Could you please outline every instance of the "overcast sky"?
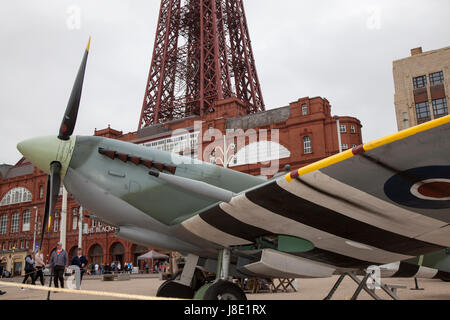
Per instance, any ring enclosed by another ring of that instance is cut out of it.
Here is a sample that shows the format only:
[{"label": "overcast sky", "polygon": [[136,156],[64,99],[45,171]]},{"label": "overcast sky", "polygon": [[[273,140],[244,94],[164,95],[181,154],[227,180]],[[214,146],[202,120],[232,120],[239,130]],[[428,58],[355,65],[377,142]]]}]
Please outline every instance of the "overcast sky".
[{"label": "overcast sky", "polygon": [[[0,163],[14,164],[21,158],[15,146],[21,140],[40,135],[56,135],[89,35],[93,36],[79,115],[75,134],[92,135],[95,130],[109,126],[128,133],[137,129],[152,52],[160,0],[17,0],[3,2],[0,11]],[[363,138],[366,142],[396,131],[392,61],[409,56],[411,48],[422,46],[425,51],[450,46],[450,0],[327,0],[313,1],[291,0],[244,0],[249,28],[258,72],[267,109],[285,106],[303,96],[322,96],[331,102],[333,115],[347,115],[359,118],[363,124]]]}]

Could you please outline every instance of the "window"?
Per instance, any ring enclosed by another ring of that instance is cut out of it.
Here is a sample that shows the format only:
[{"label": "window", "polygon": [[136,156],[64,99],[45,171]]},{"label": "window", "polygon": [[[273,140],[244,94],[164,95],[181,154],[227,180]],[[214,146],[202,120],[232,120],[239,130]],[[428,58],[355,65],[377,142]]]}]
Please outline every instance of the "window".
[{"label": "window", "polygon": [[25,210],[23,214],[23,218],[22,231],[30,231],[30,210]]},{"label": "window", "polygon": [[24,249],[24,242],[22,239],[20,242],[20,248],[23,249]]},{"label": "window", "polygon": [[8,218],[8,214],[4,214],[1,216],[0,227],[0,234],[2,234],[2,235],[7,233]]},{"label": "window", "polygon": [[77,229],[78,217],[74,215],[72,219],[72,230],[76,230]]},{"label": "window", "polygon": [[308,136],[307,136],[303,138],[304,152],[306,154],[310,154],[312,153],[311,138]]},{"label": "window", "polygon": [[308,106],[305,104],[303,104],[302,107],[302,115],[304,115],[304,116],[308,115]]},{"label": "window", "polygon": [[73,208],[72,210],[72,214],[75,216],[78,215],[78,208]]},{"label": "window", "polygon": [[19,231],[19,212],[15,212],[17,213],[13,213],[11,223],[11,233],[15,233]]},{"label": "window", "polygon": [[342,150],[346,150],[349,149],[348,144],[342,144]]},{"label": "window", "polygon": [[340,132],[342,133],[346,133],[347,132],[346,125],[340,125]]},{"label": "window", "polygon": [[31,192],[27,190],[28,189],[22,187],[18,187],[18,188],[11,189],[3,198],[0,203],[1,206],[3,206],[20,203],[33,201],[32,200],[32,196]]},{"label": "window", "polygon": [[431,115],[430,114],[429,103],[427,102],[424,102],[416,104],[416,110],[417,118],[419,123],[422,123],[429,120]]},{"label": "window", "polygon": [[54,215],[56,219],[57,218],[59,217],[59,211],[56,210]]},{"label": "window", "polygon": [[443,99],[432,100],[433,110],[435,117],[439,117],[444,116],[448,114],[448,110],[446,100],[446,98],[441,98]]},{"label": "window", "polygon": [[59,230],[59,221],[60,220],[56,219],[54,221],[54,232],[58,232]]},{"label": "window", "polygon": [[27,239],[25,242],[25,248],[31,248],[29,246],[29,242]]},{"label": "window", "polygon": [[431,86],[443,83],[444,82],[444,78],[443,73],[442,71],[434,73],[433,73],[429,75],[430,80],[430,84]]},{"label": "window", "polygon": [[39,188],[39,198],[42,199],[43,199],[44,195],[44,187],[41,185]]},{"label": "window", "polygon": [[427,80],[425,75],[424,75],[422,76],[421,76],[413,78],[413,81],[414,89],[418,89],[421,88],[426,87],[427,84]]},{"label": "window", "polygon": [[356,144],[352,144],[352,148],[356,148],[358,146]]},{"label": "window", "polygon": [[356,127],[353,125],[351,125],[350,128],[350,132],[352,133],[356,133]]}]

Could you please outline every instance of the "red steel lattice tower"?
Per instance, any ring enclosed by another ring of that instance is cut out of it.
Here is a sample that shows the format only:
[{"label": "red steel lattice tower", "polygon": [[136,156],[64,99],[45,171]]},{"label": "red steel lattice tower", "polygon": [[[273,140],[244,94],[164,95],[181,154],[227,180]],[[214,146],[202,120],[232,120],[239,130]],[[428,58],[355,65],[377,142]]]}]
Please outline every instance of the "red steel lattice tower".
[{"label": "red steel lattice tower", "polygon": [[193,115],[203,115],[214,110],[214,102],[235,96],[244,103],[249,114],[265,110],[253,54],[242,0],[161,0],[161,4],[152,60],[138,129],[155,124],[183,118]]}]

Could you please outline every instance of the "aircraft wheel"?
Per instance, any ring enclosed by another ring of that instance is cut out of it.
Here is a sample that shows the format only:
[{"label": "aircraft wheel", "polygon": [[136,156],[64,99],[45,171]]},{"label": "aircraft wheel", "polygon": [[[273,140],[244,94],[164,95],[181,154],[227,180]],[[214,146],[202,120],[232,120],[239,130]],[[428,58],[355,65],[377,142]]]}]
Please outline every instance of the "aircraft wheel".
[{"label": "aircraft wheel", "polygon": [[244,292],[240,287],[235,284],[228,281],[220,280],[212,284],[209,287],[204,293],[203,300],[243,300],[241,301],[247,300],[246,296]]},{"label": "aircraft wheel", "polygon": [[178,283],[171,280],[168,280],[163,283],[159,288],[156,295],[158,297],[174,298],[187,299],[191,299],[193,298],[195,293],[193,289],[192,288]]}]

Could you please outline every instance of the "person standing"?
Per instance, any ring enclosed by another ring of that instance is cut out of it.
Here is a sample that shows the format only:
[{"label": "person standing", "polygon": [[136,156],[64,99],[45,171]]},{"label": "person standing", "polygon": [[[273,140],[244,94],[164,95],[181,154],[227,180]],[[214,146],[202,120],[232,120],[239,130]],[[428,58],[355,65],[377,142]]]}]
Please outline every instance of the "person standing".
[{"label": "person standing", "polygon": [[25,276],[23,281],[22,284],[25,284],[28,278],[31,277],[32,280],[32,284],[35,285],[35,276],[34,278],[35,272],[35,268],[34,263],[35,263],[33,258],[34,254],[32,250],[30,248],[28,251],[28,254],[25,259]]},{"label": "person standing", "polygon": [[35,256],[35,267],[36,269],[34,281],[39,277],[41,285],[44,286],[44,281],[43,270],[45,266],[44,258],[42,253],[37,253]]},{"label": "person standing", "polygon": [[83,255],[82,250],[80,247],[77,251],[77,255],[72,258],[71,265],[75,265],[79,267],[80,269],[80,285],[82,280],[85,271],[86,266],[87,268],[88,262],[87,258]]},{"label": "person standing", "polygon": [[58,279],[61,285],[61,288],[64,288],[64,271],[68,264],[68,257],[67,253],[62,247],[62,243],[58,241],[57,248],[52,254],[50,258],[50,265],[53,271],[54,280],[54,284],[55,288],[58,288]]}]

